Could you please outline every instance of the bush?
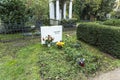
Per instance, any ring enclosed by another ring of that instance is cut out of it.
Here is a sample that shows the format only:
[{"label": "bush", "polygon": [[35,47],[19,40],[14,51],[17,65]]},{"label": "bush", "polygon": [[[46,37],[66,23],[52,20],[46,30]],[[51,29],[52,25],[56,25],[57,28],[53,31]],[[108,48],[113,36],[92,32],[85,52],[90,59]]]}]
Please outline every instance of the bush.
[{"label": "bush", "polygon": [[77,20],[78,19],[75,18],[66,20],[65,19],[61,20],[61,26],[62,24],[64,28],[70,28],[75,26],[77,21]]},{"label": "bush", "polygon": [[24,32],[28,32],[32,31],[32,30],[31,26],[25,26],[24,23],[3,23],[4,26],[0,29],[0,33],[15,33]]},{"label": "bush", "polygon": [[[1,4],[0,7],[0,16],[1,20],[4,24],[4,26],[7,32],[8,31],[9,32],[14,31],[15,33],[14,29],[11,28],[15,27],[17,28],[15,30],[20,27],[25,27],[25,24],[29,19],[32,15],[32,10],[27,8],[24,3],[20,0],[1,0],[0,3]],[[23,29],[21,28],[20,28],[21,30]],[[22,21],[22,26],[21,24]]]},{"label": "bush", "polygon": [[103,51],[108,53],[114,56],[115,57],[120,58],[120,29],[119,27],[115,27],[111,26],[110,28],[110,26],[102,25],[94,23],[83,23],[79,24],[79,25],[77,29],[77,38],[78,40],[82,40],[88,43],[96,46]]},{"label": "bush", "polygon": [[105,25],[107,25],[120,27],[120,19],[110,19],[112,20],[107,20],[102,23]]}]

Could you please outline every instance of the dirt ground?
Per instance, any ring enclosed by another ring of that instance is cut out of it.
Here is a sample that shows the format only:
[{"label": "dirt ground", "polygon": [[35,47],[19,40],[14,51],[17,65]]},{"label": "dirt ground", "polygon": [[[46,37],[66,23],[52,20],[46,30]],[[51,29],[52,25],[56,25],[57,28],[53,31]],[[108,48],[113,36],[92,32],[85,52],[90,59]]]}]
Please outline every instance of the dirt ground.
[{"label": "dirt ground", "polygon": [[101,75],[94,77],[96,78],[88,79],[91,80],[120,80],[120,68],[118,68],[114,70],[106,73],[102,73]]}]

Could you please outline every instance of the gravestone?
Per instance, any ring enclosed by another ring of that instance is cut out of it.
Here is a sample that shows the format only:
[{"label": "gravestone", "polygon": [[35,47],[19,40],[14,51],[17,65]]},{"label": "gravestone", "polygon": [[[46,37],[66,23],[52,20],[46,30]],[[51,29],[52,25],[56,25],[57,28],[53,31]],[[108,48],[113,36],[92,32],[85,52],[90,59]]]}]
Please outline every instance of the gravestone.
[{"label": "gravestone", "polygon": [[62,26],[41,26],[41,44],[45,44],[45,41],[42,39],[49,35],[54,38],[53,42],[57,42],[62,40]]}]

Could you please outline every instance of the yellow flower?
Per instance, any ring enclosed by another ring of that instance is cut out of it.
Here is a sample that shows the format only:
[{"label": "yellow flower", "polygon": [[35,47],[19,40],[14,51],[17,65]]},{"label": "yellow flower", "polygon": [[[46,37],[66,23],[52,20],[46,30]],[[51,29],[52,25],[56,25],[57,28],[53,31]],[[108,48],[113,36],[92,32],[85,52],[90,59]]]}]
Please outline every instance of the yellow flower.
[{"label": "yellow flower", "polygon": [[63,47],[64,46],[64,42],[57,42],[56,45],[59,46]]}]

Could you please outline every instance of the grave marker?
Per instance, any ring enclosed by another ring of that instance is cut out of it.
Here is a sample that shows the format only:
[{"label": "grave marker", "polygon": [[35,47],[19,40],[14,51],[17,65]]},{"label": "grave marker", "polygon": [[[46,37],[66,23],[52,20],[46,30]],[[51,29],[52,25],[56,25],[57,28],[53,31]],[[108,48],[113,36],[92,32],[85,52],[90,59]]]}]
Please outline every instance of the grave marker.
[{"label": "grave marker", "polygon": [[43,41],[43,37],[44,38],[49,35],[54,38],[53,42],[57,42],[62,40],[62,26],[42,26],[41,29],[41,44],[45,44],[45,41]]}]

